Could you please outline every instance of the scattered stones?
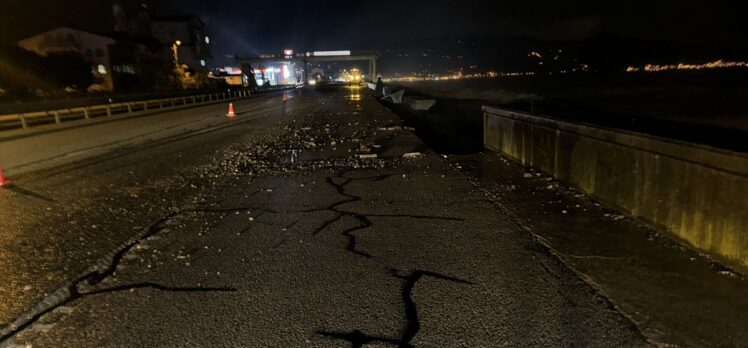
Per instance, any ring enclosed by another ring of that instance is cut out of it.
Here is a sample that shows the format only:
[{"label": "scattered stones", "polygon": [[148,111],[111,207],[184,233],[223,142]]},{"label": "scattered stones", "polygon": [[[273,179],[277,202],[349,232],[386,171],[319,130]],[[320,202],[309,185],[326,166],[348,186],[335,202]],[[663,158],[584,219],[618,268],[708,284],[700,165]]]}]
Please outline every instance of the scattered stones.
[{"label": "scattered stones", "polygon": [[619,214],[613,214],[608,213],[604,214],[605,217],[610,218],[615,221],[621,220],[626,218],[626,216]]},{"label": "scattered stones", "polygon": [[725,276],[727,276],[731,278],[738,278],[738,275],[735,273],[731,271],[725,270],[721,271],[719,271],[718,274]]},{"label": "scattered stones", "polygon": [[[380,169],[398,160],[394,159],[382,159],[371,153],[382,146],[366,140],[375,137],[381,123],[392,121],[369,119],[356,122],[350,119],[350,112],[345,112],[343,117],[337,117],[337,113],[322,112],[313,113],[302,119],[290,119],[280,126],[269,131],[265,137],[246,142],[241,142],[233,145],[210,166],[204,166],[198,176],[205,178],[242,177],[248,176],[251,178],[269,175],[290,174],[299,171],[310,171],[322,169],[363,169],[367,168]],[[390,130],[402,129],[398,126],[380,127]]]}]

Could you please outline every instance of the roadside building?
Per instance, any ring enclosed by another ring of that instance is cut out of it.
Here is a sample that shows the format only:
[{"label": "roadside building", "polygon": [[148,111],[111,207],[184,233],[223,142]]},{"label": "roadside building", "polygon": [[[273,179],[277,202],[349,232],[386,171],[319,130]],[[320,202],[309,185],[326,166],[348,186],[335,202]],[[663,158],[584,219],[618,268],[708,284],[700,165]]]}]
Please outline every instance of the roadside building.
[{"label": "roadside building", "polygon": [[63,26],[22,39],[16,45],[43,57],[56,53],[72,53],[80,56],[91,65],[91,72],[95,82],[90,86],[78,86],[91,92],[100,91],[162,91],[177,88],[194,88],[205,87],[208,82],[208,62],[212,55],[210,38],[206,32],[204,23],[197,16],[155,16],[147,6],[132,1],[114,0],[111,9],[112,26],[107,29],[85,30],[68,26]]},{"label": "roadside building", "polygon": [[160,86],[165,89],[173,64],[170,58],[169,51],[155,38],[148,36],[135,36],[125,33],[98,34],[67,27],[61,27],[29,37],[18,42],[18,46],[44,57],[56,53],[71,53],[79,55],[91,65],[91,70],[95,83],[86,89],[91,92],[108,91],[142,91],[150,89],[156,89]]},{"label": "roadside building", "polygon": [[133,1],[113,0],[112,9],[112,13],[114,21],[113,26],[114,31],[118,33],[126,33],[130,35],[142,37],[147,36],[151,36],[151,30],[152,16],[150,10],[147,5],[139,2]]},{"label": "roadside building", "polygon": [[135,36],[122,33],[115,33],[111,36],[117,40],[116,45],[110,45],[110,52],[112,64],[112,75],[116,90],[121,91],[159,91],[172,89],[173,62],[171,58],[170,50],[164,47],[162,43],[150,36]]},{"label": "roadside building", "polygon": [[205,30],[205,24],[197,16],[171,16],[159,17],[153,16],[151,24],[151,35],[167,46],[176,48],[178,62],[187,66],[193,71],[199,73],[207,74],[208,70],[208,61],[212,58],[211,41]]}]

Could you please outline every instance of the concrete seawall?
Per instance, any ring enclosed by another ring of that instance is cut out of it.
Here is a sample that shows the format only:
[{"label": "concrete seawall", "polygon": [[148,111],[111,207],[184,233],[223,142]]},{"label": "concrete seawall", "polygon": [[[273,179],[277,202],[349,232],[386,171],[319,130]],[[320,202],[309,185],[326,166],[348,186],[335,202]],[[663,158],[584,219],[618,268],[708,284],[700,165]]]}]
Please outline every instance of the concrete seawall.
[{"label": "concrete seawall", "polygon": [[506,155],[541,170],[599,200],[674,235],[691,245],[744,270],[748,268],[748,155],[700,145],[589,125],[573,123],[484,105],[484,144],[486,148]]}]

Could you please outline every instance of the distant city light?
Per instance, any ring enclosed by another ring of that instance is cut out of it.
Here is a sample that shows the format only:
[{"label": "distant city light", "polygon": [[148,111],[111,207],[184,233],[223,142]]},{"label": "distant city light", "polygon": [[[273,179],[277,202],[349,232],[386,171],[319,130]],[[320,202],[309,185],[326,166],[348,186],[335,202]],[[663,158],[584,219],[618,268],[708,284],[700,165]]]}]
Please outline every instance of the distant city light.
[{"label": "distant city light", "polygon": [[284,51],[284,55],[288,57],[289,56],[293,56],[294,52],[292,49],[285,49]]},{"label": "distant city light", "polygon": [[340,51],[316,51],[311,54],[314,56],[350,56],[352,51],[348,50],[342,50]]},{"label": "distant city light", "polygon": [[210,44],[210,38],[207,36],[204,37],[204,41],[206,44]]},{"label": "distant city light", "polygon": [[204,59],[200,59],[200,65],[204,67],[205,65],[206,67],[206,61]]},{"label": "distant city light", "polygon": [[103,64],[99,64],[97,67],[97,69],[98,73],[103,75],[107,74],[107,70],[105,66]]},{"label": "distant city light", "polygon": [[435,74],[421,75],[400,76],[382,79],[385,82],[405,82],[428,81],[444,81],[468,79],[487,78],[509,77],[532,76],[537,74],[534,72],[496,72],[490,71],[486,73],[463,74],[461,73],[442,75]]},{"label": "distant city light", "polygon": [[686,64],[682,63],[671,65],[660,65],[648,64],[642,67],[629,66],[626,70],[628,72],[637,72],[641,71],[650,72],[656,72],[678,70],[702,70],[709,69],[732,68],[744,68],[748,67],[748,62],[744,62],[724,61],[720,59],[716,61],[703,64]]}]

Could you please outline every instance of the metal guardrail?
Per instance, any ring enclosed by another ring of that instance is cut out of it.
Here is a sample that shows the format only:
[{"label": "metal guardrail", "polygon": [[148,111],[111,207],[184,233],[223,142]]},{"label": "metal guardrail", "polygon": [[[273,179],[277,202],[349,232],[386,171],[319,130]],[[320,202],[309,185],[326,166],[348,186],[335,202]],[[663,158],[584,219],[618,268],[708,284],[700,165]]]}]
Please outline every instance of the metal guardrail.
[{"label": "metal guardrail", "polygon": [[87,119],[118,114],[142,112],[195,105],[201,105],[231,99],[238,99],[267,94],[295,88],[294,86],[284,86],[257,90],[245,89],[211,93],[204,93],[187,96],[169,98],[151,99],[137,101],[103,104],[79,107],[0,115],[0,132],[14,129],[29,128],[35,126],[50,124],[58,124],[75,120]]}]

